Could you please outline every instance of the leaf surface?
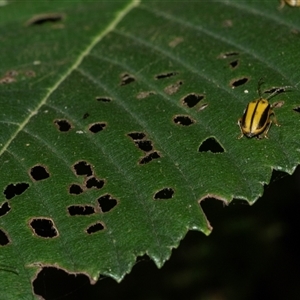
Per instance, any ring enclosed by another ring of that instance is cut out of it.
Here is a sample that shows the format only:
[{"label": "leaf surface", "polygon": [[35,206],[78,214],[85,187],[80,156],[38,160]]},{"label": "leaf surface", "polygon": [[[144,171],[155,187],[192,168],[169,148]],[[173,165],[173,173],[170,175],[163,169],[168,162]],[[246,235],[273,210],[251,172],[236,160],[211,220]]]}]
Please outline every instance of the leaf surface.
[{"label": "leaf surface", "polygon": [[[229,203],[233,198],[244,199],[252,203],[263,193],[263,185],[269,182],[274,168],[291,174],[299,162],[299,68],[297,64],[299,53],[299,9],[286,6],[279,10],[276,1],[196,1],[174,2],[140,1],[97,2],[75,1],[41,1],[33,5],[31,1],[8,2],[0,8],[1,43],[0,90],[1,115],[0,130],[0,158],[2,199],[0,229],[2,233],[0,255],[5,266],[1,272],[2,282],[7,288],[1,292],[8,299],[31,299],[31,282],[39,268],[45,265],[54,265],[72,272],[86,272],[94,282],[101,273],[119,280],[131,270],[138,255],[148,254],[160,268],[189,229],[199,230],[209,235],[211,228],[199,204],[201,199],[212,196]],[[267,139],[237,139],[240,132],[237,122],[248,102],[258,98],[257,87],[260,78],[264,79],[263,92],[272,91],[275,87],[290,86],[287,91],[270,98],[271,104],[280,101],[281,105],[274,109],[281,127],[272,126]]]}]

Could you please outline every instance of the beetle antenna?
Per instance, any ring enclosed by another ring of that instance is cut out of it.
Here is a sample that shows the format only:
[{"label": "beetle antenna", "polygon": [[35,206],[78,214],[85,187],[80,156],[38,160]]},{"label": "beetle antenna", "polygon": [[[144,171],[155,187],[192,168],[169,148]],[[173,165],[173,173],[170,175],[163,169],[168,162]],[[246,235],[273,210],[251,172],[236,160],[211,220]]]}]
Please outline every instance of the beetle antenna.
[{"label": "beetle antenna", "polygon": [[259,98],[262,98],[261,87],[264,82],[262,77],[261,77],[258,82],[257,93],[258,91]]}]

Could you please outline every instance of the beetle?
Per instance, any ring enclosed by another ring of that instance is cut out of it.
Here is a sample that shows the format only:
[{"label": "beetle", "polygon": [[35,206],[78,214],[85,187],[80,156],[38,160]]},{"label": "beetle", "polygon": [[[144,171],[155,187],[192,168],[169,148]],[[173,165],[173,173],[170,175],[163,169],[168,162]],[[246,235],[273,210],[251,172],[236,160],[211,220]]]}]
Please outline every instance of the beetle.
[{"label": "beetle", "polygon": [[263,83],[261,79],[258,83],[258,90],[259,98],[248,103],[242,117],[238,120],[238,124],[242,133],[238,137],[238,139],[242,138],[244,135],[249,138],[256,136],[256,137],[261,138],[268,138],[267,135],[273,121],[277,126],[281,126],[278,123],[273,110],[274,107],[279,106],[280,103],[278,102],[271,105],[268,100],[275,95],[285,91],[288,88],[290,88],[290,86],[275,88],[272,92],[267,98],[263,98],[261,92],[261,86]]},{"label": "beetle", "polygon": [[282,9],[283,8],[285,4],[287,4],[294,7],[299,6],[300,6],[300,0],[281,0],[281,5],[280,3],[279,9]]}]

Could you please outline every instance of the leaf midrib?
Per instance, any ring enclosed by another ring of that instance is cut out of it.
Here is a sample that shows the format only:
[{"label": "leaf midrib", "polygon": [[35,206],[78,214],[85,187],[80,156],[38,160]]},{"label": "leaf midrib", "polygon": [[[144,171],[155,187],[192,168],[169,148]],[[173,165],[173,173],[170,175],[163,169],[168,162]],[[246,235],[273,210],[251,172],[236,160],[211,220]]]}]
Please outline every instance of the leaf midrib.
[{"label": "leaf midrib", "polygon": [[129,4],[116,14],[116,16],[108,26],[98,34],[94,37],[90,44],[79,54],[77,58],[74,62],[59,79],[53,86],[48,89],[48,91],[35,108],[36,109],[32,110],[22,123],[20,123],[16,130],[4,145],[0,151],[0,156],[6,151],[14,139],[16,138],[20,131],[22,131],[32,118],[32,117],[38,113],[40,109],[47,101],[53,92],[57,90],[57,89],[69,76],[82,62],[85,57],[90,54],[91,50],[109,33],[116,28],[116,27],[130,11],[139,5],[141,0],[131,0]]}]

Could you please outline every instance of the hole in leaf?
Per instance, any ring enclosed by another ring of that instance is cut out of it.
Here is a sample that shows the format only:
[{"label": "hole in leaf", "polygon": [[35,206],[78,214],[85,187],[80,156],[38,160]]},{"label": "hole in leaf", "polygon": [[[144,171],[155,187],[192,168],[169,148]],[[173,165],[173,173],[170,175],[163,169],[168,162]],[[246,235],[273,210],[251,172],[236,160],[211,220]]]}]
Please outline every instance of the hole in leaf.
[{"label": "hole in leaf", "polygon": [[300,106],[297,107],[293,109],[295,112],[300,113]]},{"label": "hole in leaf", "polygon": [[95,210],[93,206],[85,205],[73,205],[68,207],[69,214],[72,216],[81,215],[90,215],[95,213]]},{"label": "hole in leaf", "polygon": [[129,74],[130,73],[125,73],[121,75],[121,81],[120,86],[123,86],[131,83],[135,81],[135,77],[134,76]]},{"label": "hole in leaf", "polygon": [[135,142],[139,149],[146,152],[149,152],[153,150],[153,147],[151,141],[147,140],[139,140],[141,141],[137,141]]},{"label": "hole in leaf", "polygon": [[33,16],[33,17],[26,22],[26,26],[39,25],[49,22],[52,23],[62,21],[64,17],[64,14],[58,13],[49,13],[47,14],[41,14]]},{"label": "hole in leaf", "polygon": [[175,116],[173,120],[175,124],[186,126],[188,126],[194,123],[194,122],[189,116],[177,115],[179,116]]},{"label": "hole in leaf", "polygon": [[104,185],[104,180],[98,180],[97,178],[93,177],[91,178],[89,178],[86,182],[86,188],[90,189],[91,188],[96,187],[94,188],[101,189]]},{"label": "hole in leaf", "polygon": [[89,117],[90,116],[89,113],[85,113],[83,116],[83,119],[85,119]]},{"label": "hole in leaf", "polygon": [[234,52],[221,53],[218,57],[218,58],[225,59],[232,56],[236,56],[240,54],[237,52],[232,51]]},{"label": "hole in leaf", "polygon": [[276,92],[276,95],[286,92],[290,91],[283,87],[273,87],[269,89],[264,91],[263,93],[266,93],[271,94],[275,92]]},{"label": "hole in leaf", "polygon": [[238,66],[239,62],[239,60],[235,60],[229,63],[230,67],[234,69],[235,68]]},{"label": "hole in leaf", "polygon": [[65,270],[60,269],[56,267],[51,267],[47,266],[42,268],[33,282],[33,289],[35,294],[40,296],[44,299],[52,300],[56,299],[65,300],[72,300],[87,299],[87,287],[91,285],[89,279],[86,275],[78,273],[74,274],[67,273]]},{"label": "hole in leaf", "polygon": [[228,19],[227,19],[222,22],[222,26],[225,28],[229,28],[233,26],[233,24],[232,20]]},{"label": "hole in leaf", "polygon": [[35,218],[31,220],[29,225],[30,225],[33,231],[37,236],[45,238],[53,238],[57,236],[58,235],[57,230],[54,225],[53,221],[51,219],[43,218]]},{"label": "hole in leaf", "polygon": [[112,98],[104,96],[97,96],[96,99],[97,101],[106,102],[111,102],[112,100]]},{"label": "hole in leaf", "polygon": [[21,195],[29,186],[29,184],[25,183],[18,183],[16,184],[9,184],[4,191],[5,196],[7,200],[11,199],[17,195]]},{"label": "hole in leaf", "polygon": [[272,108],[279,108],[283,106],[284,105],[284,101],[276,101],[278,102],[274,102],[272,105]]},{"label": "hole in leaf", "polygon": [[104,226],[101,222],[96,222],[98,223],[93,224],[86,229],[86,231],[88,234],[92,234],[98,232],[98,231],[102,231],[105,227]]},{"label": "hole in leaf", "polygon": [[117,205],[118,201],[115,199],[110,196],[112,195],[107,194],[103,196],[101,196],[98,200],[98,201],[100,208],[103,213],[107,212],[111,210]]},{"label": "hole in leaf", "polygon": [[10,241],[6,233],[1,229],[0,230],[0,244],[1,246],[5,246],[5,245],[9,244]]},{"label": "hole in leaf", "polygon": [[92,174],[92,169],[90,165],[85,161],[80,161],[74,165],[74,168],[76,175],[81,176],[91,176]]},{"label": "hole in leaf", "polygon": [[32,70],[29,70],[25,71],[25,76],[30,77],[35,77],[36,75],[36,73]]},{"label": "hole in leaf", "polygon": [[191,108],[195,106],[203,99],[204,99],[204,95],[199,95],[194,93],[190,93],[192,94],[189,94],[182,98],[181,100],[183,104]]},{"label": "hole in leaf", "polygon": [[224,151],[223,147],[219,144],[219,142],[213,137],[209,137],[211,138],[208,138],[204,141],[202,143],[199,148],[199,152],[209,152],[209,151],[213,153],[223,153]]},{"label": "hole in leaf", "polygon": [[154,199],[169,199],[173,197],[174,191],[172,188],[165,188],[159,191],[154,195]]},{"label": "hole in leaf", "polygon": [[243,85],[249,81],[249,79],[245,77],[242,78],[236,79],[235,79],[230,82],[230,84],[233,88]]},{"label": "hole in leaf", "polygon": [[91,125],[90,124],[89,130],[93,133],[97,133],[103,130],[106,126],[106,124],[104,123],[96,123]]},{"label": "hole in leaf", "polygon": [[169,95],[175,94],[177,91],[178,93],[178,91],[180,87],[183,83],[184,82],[180,80],[178,81],[174,84],[167,86],[164,90],[165,93]]},{"label": "hole in leaf", "polygon": [[160,158],[160,154],[159,156],[158,152],[154,151],[147,155],[142,158],[139,163],[142,164],[146,164],[152,161],[152,160]]},{"label": "hole in leaf", "polygon": [[138,99],[144,99],[152,95],[154,95],[157,93],[153,91],[142,91],[144,92],[140,92],[136,97]]},{"label": "hole in leaf", "polygon": [[133,133],[129,133],[128,136],[131,137],[134,141],[143,140],[141,139],[145,138],[146,134],[142,132],[131,132]]},{"label": "hole in leaf", "polygon": [[19,74],[19,72],[15,70],[10,70],[6,72],[5,75],[5,76],[14,77],[18,76]]},{"label": "hole in leaf", "polygon": [[17,80],[13,77],[7,76],[0,78],[0,84],[9,84],[14,82]]},{"label": "hole in leaf", "polygon": [[8,203],[9,202],[4,202],[0,208],[0,217],[8,213],[10,210],[11,209]]},{"label": "hole in leaf", "polygon": [[163,79],[172,77],[179,74],[177,73],[179,72],[173,71],[175,72],[170,72],[159,74],[155,76],[155,79]]},{"label": "hole in leaf", "polygon": [[76,184],[72,184],[69,188],[69,192],[70,194],[74,194],[77,195],[82,193],[83,191],[83,190],[80,185]]},{"label": "hole in leaf", "polygon": [[54,122],[56,125],[59,131],[64,132],[68,132],[71,128],[72,127],[70,123],[68,122],[70,121],[64,120],[55,120]]},{"label": "hole in leaf", "polygon": [[183,37],[176,37],[170,41],[168,45],[172,48],[176,47],[178,45],[184,41]]},{"label": "hole in leaf", "polygon": [[40,165],[35,165],[37,166],[32,167],[30,171],[30,174],[33,179],[37,181],[43,180],[48,178],[50,176],[48,172],[44,166]]}]

